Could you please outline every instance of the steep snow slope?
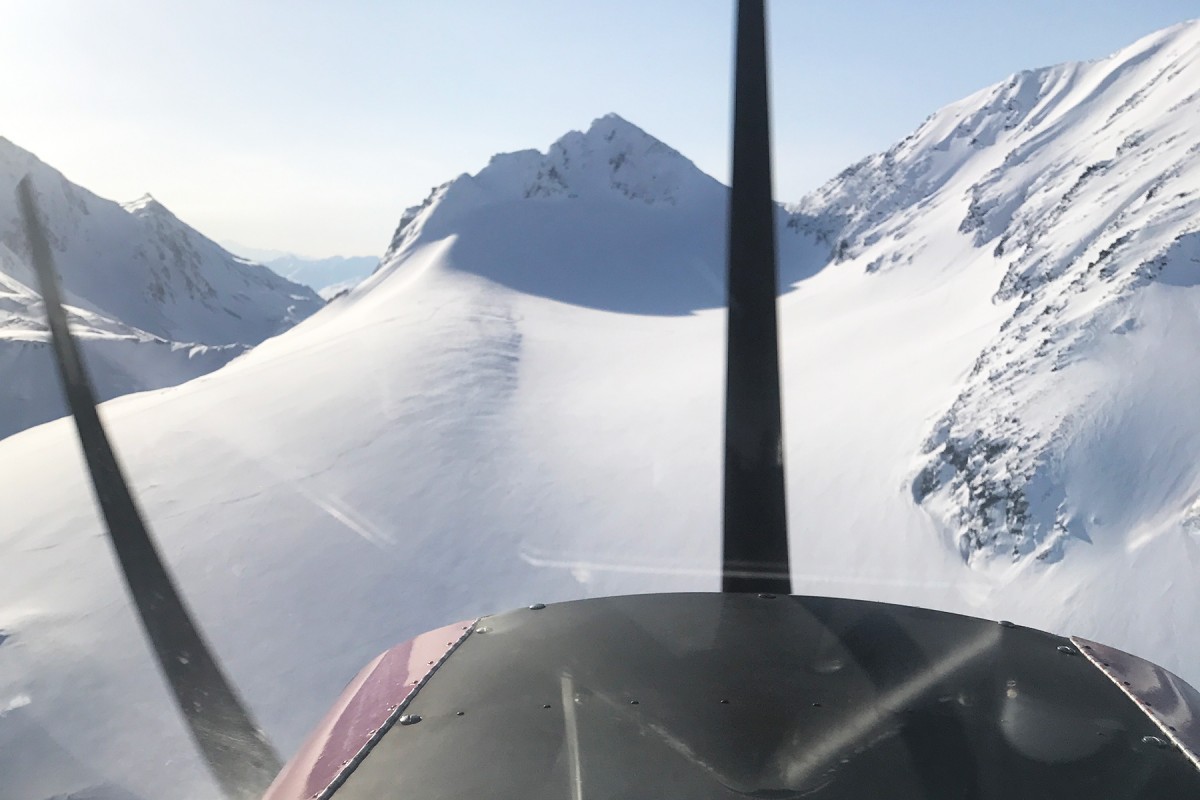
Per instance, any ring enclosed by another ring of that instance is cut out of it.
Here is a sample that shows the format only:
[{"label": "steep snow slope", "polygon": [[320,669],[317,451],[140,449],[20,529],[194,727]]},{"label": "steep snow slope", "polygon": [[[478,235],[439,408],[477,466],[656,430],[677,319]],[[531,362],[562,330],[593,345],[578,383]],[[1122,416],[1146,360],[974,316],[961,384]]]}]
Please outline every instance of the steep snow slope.
[{"label": "steep snow slope", "polygon": [[56,386],[36,283],[26,260],[27,246],[15,203],[15,184],[26,174],[32,175],[62,277],[102,398],[134,391],[176,384],[219,367],[259,341],[283,331],[321,307],[321,300],[311,290],[284,280],[263,267],[241,261],[189,227],[148,196],[122,207],[76,186],[25,151],[0,138],[0,376],[0,437],[66,413]]},{"label": "steep snow slope", "polygon": [[[720,309],[725,190],[673,151],[617,117],[608,117],[540,152],[499,157],[480,173],[455,179],[405,214],[381,269],[325,311],[224,368],[181,387],[117,399],[102,409],[169,558],[233,676],[276,741],[289,753],[356,668],[390,643],[432,626],[528,602],[622,592],[717,588],[723,315]],[[943,111],[891,154],[869,160],[780,217],[780,258],[791,289],[780,299],[793,562],[797,592],[877,598],[964,611],[1097,638],[1153,658],[1197,682],[1200,645],[1190,631],[1200,600],[1194,579],[1196,539],[1172,502],[1200,489],[1188,458],[1195,429],[1195,340],[1169,339],[1196,318],[1192,288],[1160,281],[1117,302],[1156,320],[1110,339],[1131,351],[1077,348],[1076,357],[1112,395],[1078,395],[1042,362],[1029,358],[1023,415],[1035,439],[1063,405],[1089,425],[1072,440],[1079,462],[1052,464],[1082,508],[1129,508],[1130,523],[1088,546],[1063,546],[1061,558],[973,558],[949,526],[960,498],[940,467],[936,488],[921,479],[959,433],[939,434],[949,408],[976,419],[1021,393],[1001,389],[988,400],[970,395],[979,354],[1015,347],[1023,297],[1007,291],[1012,260],[964,222],[983,178],[1004,164],[1008,108],[1001,85]],[[36,746],[0,750],[0,774],[35,775],[18,796],[41,797],[102,785],[141,796],[212,797],[159,682],[101,535],[69,423],[60,420],[0,442],[0,549],[11,566],[0,589],[0,723],[36,738]],[[1100,200],[1068,206],[1038,240],[1047,249],[1082,240]],[[1106,61],[1056,70],[1139,69],[1155,60],[1140,43]],[[1162,59],[1193,50],[1200,32],[1189,25],[1163,33]],[[1094,130],[1056,128],[1084,154]],[[1129,470],[1105,483],[1104,451]],[[1139,480],[1141,467],[1174,478],[1158,486]],[[1077,318],[1057,312],[1045,316],[1053,331]],[[953,134],[964,119],[980,125],[978,133]],[[1103,80],[1099,96],[1131,86]],[[1170,416],[1148,402],[1177,404]],[[1048,154],[1038,174],[1055,171]]]},{"label": "steep snow slope", "polygon": [[1182,558],[1194,552],[1200,494],[1200,430],[1193,408],[1200,407],[1200,295],[1193,289],[1200,280],[1200,90],[1200,26],[1189,22],[1147,37],[1105,60],[1023,72],[940,111],[896,147],[850,168],[799,205],[792,223],[829,241],[834,260],[851,260],[871,271],[899,270],[930,256],[931,243],[953,239],[955,230],[974,246],[951,267],[960,270],[1002,269],[993,301],[1006,312],[1004,324],[976,359],[958,396],[932,425],[913,485],[914,498],[934,515],[968,561],[1056,561],[1074,553],[1121,551],[1153,536],[1167,536]]}]

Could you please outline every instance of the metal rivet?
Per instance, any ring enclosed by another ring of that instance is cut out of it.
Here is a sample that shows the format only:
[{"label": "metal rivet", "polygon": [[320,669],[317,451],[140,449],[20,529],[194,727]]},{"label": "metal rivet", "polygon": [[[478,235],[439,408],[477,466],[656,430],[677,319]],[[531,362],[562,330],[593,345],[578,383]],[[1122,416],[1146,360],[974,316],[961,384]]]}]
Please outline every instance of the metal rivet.
[{"label": "metal rivet", "polygon": [[769,593],[758,593],[758,597],[762,599],[775,599],[777,595]]},{"label": "metal rivet", "polygon": [[630,706],[631,705],[638,705],[639,701],[635,699],[629,701]]},{"label": "metal rivet", "polygon": [[465,712],[460,710],[456,712],[456,716],[464,716],[465,714]]},{"label": "metal rivet", "polygon": [[1157,736],[1150,735],[1142,736],[1142,743],[1162,749],[1166,749],[1169,745],[1166,741]]},{"label": "metal rivet", "polygon": [[418,723],[422,720],[422,716],[410,714],[404,714],[398,720],[401,725],[412,725]]},{"label": "metal rivet", "polygon": [[550,709],[552,705],[548,704],[543,704],[542,708],[545,709]]},{"label": "metal rivet", "polygon": [[999,625],[1006,628],[1014,628],[1017,626],[1010,621],[1006,620],[1000,620]]},{"label": "metal rivet", "polygon": [[1066,645],[1061,645],[1057,647],[1057,651],[1064,654],[1069,655],[1074,655],[1078,652],[1071,647]]},{"label": "metal rivet", "polygon": [[811,704],[814,707],[821,707],[822,704],[819,702],[815,702]]},{"label": "metal rivet", "polygon": [[722,699],[718,702],[720,702],[720,704],[729,704],[730,701],[727,699]]},{"label": "metal rivet", "polygon": [[541,610],[545,608],[545,604],[541,603],[535,603],[528,606],[529,610]]}]

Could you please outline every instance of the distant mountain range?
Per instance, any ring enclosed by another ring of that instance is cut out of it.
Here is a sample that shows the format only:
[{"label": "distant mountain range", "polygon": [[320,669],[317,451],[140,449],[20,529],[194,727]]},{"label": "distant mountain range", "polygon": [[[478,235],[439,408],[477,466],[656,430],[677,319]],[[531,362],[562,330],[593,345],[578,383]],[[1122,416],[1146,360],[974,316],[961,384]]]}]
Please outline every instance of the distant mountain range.
[{"label": "distant mountain range", "polygon": [[[538,150],[499,155],[477,172],[453,178],[402,214],[379,268],[319,313],[200,381],[107,402],[102,411],[180,584],[259,720],[288,756],[352,675],[379,651],[422,630],[512,607],[596,595],[719,587],[726,188],[666,144],[614,114]],[[1159,31],[1104,59],[1022,72],[940,110],[893,148],[855,164],[799,203],[776,208],[782,283],[779,303],[792,561],[797,593],[859,597],[969,613],[1092,638],[1140,654],[1200,683],[1200,581],[1200,131],[1200,23]],[[154,669],[101,533],[70,421],[58,421],[0,441],[0,633],[0,722],[37,740],[0,748],[0,775],[32,776],[17,796],[66,796],[102,785],[143,797],[209,797],[213,792]],[[126,324],[149,324],[161,301],[150,278],[134,285]],[[238,292],[206,294],[179,277],[162,296],[208,298],[218,321]],[[84,218],[70,189],[46,199],[55,219]],[[118,214],[140,227],[137,213],[96,205],[89,219]],[[280,310],[286,287],[251,306]],[[704,645],[703,629],[681,633],[680,647]],[[172,314],[172,332],[203,321]],[[291,324],[282,310],[258,329]],[[73,755],[70,772],[55,772],[64,751]]]},{"label": "distant mountain range", "polygon": [[353,257],[336,256],[322,259],[308,259],[293,255],[287,255],[270,260],[264,264],[268,267],[289,280],[306,285],[318,291],[323,298],[329,299],[355,286],[374,271],[380,262],[379,258],[371,256]]},{"label": "distant mountain range", "polygon": [[380,258],[372,256],[335,256],[324,258],[312,258],[276,250],[267,250],[243,246],[235,242],[223,242],[224,246],[234,253],[262,264],[289,280],[308,286],[317,291],[324,299],[329,299],[351,288],[372,273],[379,264]]}]

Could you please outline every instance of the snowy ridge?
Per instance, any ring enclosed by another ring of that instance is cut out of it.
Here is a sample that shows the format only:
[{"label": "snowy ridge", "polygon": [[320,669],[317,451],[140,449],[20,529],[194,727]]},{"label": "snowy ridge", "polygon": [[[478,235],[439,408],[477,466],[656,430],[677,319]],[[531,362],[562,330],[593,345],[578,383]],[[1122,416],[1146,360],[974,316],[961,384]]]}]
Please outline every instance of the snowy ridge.
[{"label": "snowy ridge", "polygon": [[35,278],[27,261],[28,247],[16,208],[15,188],[22,175],[31,175],[52,244],[70,312],[101,398],[179,383],[218,368],[269,336],[282,332],[321,307],[322,301],[310,289],[288,282],[265,268],[238,259],[181,221],[149,195],[123,207],[80,188],[24,150],[0,138],[0,367],[6,379],[0,386],[0,438],[66,413],[59,391]]},{"label": "snowy ridge", "polygon": [[[322,306],[311,290],[290,283],[260,266],[249,266],[184,224],[150,197],[137,201],[128,210],[80,188],[29,153],[4,140],[0,142],[0,243],[22,257],[27,251],[15,204],[15,185],[26,172],[32,176],[66,291],[83,305],[145,331],[175,341],[192,341],[205,344],[256,343],[285,329],[298,319]],[[33,277],[27,272],[13,276],[30,286]]]},{"label": "snowy ridge", "polygon": [[[938,517],[970,562],[994,554],[1056,561],[1070,540],[1103,541],[1106,515],[1081,513],[1094,499],[1071,494],[1067,484],[1080,476],[1065,456],[1081,449],[1080,436],[1125,380],[1129,367],[1097,368],[1109,353],[1173,347],[1191,340],[1183,318],[1168,320],[1159,312],[1198,304],[1198,298],[1163,289],[1197,284],[1196,231],[1200,226],[1200,144],[1194,135],[1200,96],[1193,88],[1200,71],[1200,24],[1186,23],[1152,35],[1104,60],[1021,72],[933,115],[918,131],[884,154],[865,159],[794,208],[793,225],[829,242],[832,260],[857,260],[872,272],[923,259],[927,242],[948,236],[952,221],[975,249],[958,268],[1004,270],[993,301],[1009,313],[992,342],[979,355],[958,398],[940,418],[922,449],[928,454],[913,484],[914,497]],[[1174,460],[1161,468],[1181,492],[1142,511],[1157,515],[1163,506],[1191,503],[1184,486],[1196,484],[1194,465]],[[1122,416],[1148,412],[1154,398],[1146,397],[1121,410]],[[1140,445],[1170,448],[1173,428]],[[1163,386],[1165,376],[1145,365],[1140,370],[1152,385]],[[1120,477],[1107,488],[1115,498],[1127,494],[1128,484]],[[1133,524],[1137,512],[1107,517]],[[1165,370],[1168,359],[1151,359]]]},{"label": "snowy ridge", "polygon": [[[149,194],[125,205],[124,209],[143,225],[145,239],[134,258],[169,265],[169,269],[151,268],[153,277],[147,289],[149,296],[165,309],[170,318],[170,330],[185,331],[188,337],[203,341],[234,341],[255,344],[290,327],[319,309],[322,303],[311,290],[286,280],[264,266],[237,259],[214,242],[185,224]],[[217,312],[226,317],[216,323]]]}]

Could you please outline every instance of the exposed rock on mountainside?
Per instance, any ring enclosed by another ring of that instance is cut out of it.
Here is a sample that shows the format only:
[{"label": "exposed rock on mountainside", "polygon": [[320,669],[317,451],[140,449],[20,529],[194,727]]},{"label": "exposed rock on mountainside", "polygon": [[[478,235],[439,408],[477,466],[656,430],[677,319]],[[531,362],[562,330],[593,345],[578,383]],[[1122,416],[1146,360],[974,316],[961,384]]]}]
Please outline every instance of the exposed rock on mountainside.
[{"label": "exposed rock on mountainside", "polygon": [[[1147,349],[1199,355],[1188,323],[1172,314],[1200,308],[1200,296],[1188,289],[1200,282],[1200,141],[1196,133],[1200,110],[1200,26],[1192,22],[1157,33],[1106,59],[1023,72],[932,115],[916,132],[888,151],[855,165],[796,207],[792,225],[829,242],[833,261],[857,259],[870,271],[892,269],[926,257],[929,243],[960,234],[975,251],[960,255],[956,269],[1002,270],[993,299],[1009,313],[991,344],[978,356],[959,396],[932,428],[912,495],[940,519],[970,561],[993,555],[1061,559],[1068,540],[1102,537],[1105,516],[1080,513],[1091,502],[1072,490],[1084,473],[1109,468],[1110,479],[1093,478],[1119,494],[1133,464],[1113,457],[1132,448],[1171,451],[1176,430],[1165,430],[1140,442],[1115,442],[1128,418],[1153,413],[1156,391],[1169,391],[1165,372],[1121,362]],[[1159,459],[1157,468],[1138,480],[1171,480],[1193,472],[1191,464]],[[1153,383],[1139,399],[1122,392],[1133,371]],[[1104,463],[1083,456],[1092,447],[1106,450]],[[1109,415],[1110,431],[1097,433],[1098,414]],[[1067,466],[1078,458],[1088,466]]]}]

